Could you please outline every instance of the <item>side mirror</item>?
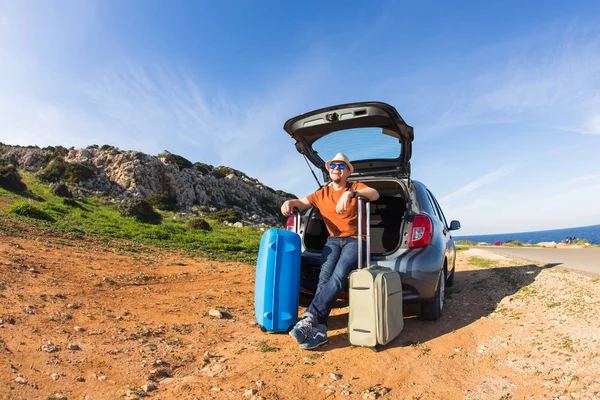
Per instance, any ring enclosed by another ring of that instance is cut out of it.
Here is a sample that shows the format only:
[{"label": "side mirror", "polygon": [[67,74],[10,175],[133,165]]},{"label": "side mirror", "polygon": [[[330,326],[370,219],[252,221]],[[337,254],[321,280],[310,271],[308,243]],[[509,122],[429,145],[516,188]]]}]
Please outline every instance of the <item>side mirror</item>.
[{"label": "side mirror", "polygon": [[451,231],[460,229],[461,227],[461,226],[460,222],[456,220],[452,220],[450,224],[449,230]]}]

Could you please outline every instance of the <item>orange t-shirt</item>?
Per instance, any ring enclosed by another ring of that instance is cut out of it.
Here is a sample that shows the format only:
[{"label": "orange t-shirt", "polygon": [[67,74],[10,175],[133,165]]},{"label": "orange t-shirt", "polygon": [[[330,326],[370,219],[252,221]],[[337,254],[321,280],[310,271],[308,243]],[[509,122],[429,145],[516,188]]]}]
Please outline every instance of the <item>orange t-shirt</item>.
[{"label": "orange t-shirt", "polygon": [[369,187],[361,182],[347,182],[346,187],[338,191],[334,190],[333,186],[326,186],[308,196],[307,199],[311,205],[318,208],[323,218],[325,224],[331,236],[336,237],[358,237],[358,204],[356,198],[351,199],[347,211],[342,214],[337,214],[336,210],[336,206],[343,193],[350,190],[359,190]]}]

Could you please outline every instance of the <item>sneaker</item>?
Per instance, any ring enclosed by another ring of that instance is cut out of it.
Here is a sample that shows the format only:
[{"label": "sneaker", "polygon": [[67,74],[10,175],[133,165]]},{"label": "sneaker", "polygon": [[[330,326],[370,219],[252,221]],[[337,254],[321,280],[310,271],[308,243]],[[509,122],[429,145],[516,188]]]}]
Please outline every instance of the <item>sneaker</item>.
[{"label": "sneaker", "polygon": [[305,350],[314,349],[328,342],[327,333],[327,327],[322,324],[318,324],[311,330],[309,336],[305,341],[300,344],[300,348]]},{"label": "sneaker", "polygon": [[312,318],[308,317],[304,318],[297,322],[293,329],[288,334],[293,337],[299,344],[303,343],[309,335],[313,327]]}]

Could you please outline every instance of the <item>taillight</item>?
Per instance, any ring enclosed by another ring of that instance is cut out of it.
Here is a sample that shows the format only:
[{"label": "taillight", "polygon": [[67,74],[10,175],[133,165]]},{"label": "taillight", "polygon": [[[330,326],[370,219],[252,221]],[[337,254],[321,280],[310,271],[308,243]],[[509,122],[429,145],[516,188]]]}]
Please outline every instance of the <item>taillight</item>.
[{"label": "taillight", "polygon": [[413,221],[411,230],[410,235],[408,247],[411,248],[416,248],[423,247],[429,245],[431,239],[432,231],[432,225],[431,220],[428,216],[423,214],[420,214],[415,216]]},{"label": "taillight", "polygon": [[289,216],[286,223],[286,230],[290,231],[295,232],[295,217],[292,215],[293,216]]}]

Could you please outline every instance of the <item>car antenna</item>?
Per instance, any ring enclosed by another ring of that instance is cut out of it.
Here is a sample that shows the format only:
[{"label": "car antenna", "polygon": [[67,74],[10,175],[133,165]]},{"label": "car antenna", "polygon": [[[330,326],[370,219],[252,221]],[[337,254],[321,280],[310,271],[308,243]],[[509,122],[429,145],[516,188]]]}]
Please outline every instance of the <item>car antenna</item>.
[{"label": "car antenna", "polygon": [[305,154],[303,154],[305,160],[308,166],[320,189],[323,187],[319,181],[317,177],[309,163],[307,158]]}]

